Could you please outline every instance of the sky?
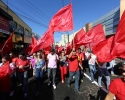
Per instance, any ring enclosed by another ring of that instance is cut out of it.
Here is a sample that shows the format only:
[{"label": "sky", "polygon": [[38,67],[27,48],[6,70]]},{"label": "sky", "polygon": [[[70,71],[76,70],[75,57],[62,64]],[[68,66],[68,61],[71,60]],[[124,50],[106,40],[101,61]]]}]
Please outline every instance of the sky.
[{"label": "sky", "polygon": [[65,32],[56,32],[54,33],[54,37],[56,42],[61,40],[61,35],[64,34],[71,34],[76,31],[80,29],[85,26],[86,23],[95,21],[95,20],[99,18],[107,13],[120,5],[120,0],[2,0],[6,5],[7,3],[9,7],[26,23],[27,23],[27,25],[31,27],[32,31],[40,35],[41,36],[45,33],[48,28],[48,25],[51,19],[58,10],[62,8],[62,7],[67,5],[71,3],[69,2],[72,2],[73,9],[73,13],[74,29],[73,31]]}]

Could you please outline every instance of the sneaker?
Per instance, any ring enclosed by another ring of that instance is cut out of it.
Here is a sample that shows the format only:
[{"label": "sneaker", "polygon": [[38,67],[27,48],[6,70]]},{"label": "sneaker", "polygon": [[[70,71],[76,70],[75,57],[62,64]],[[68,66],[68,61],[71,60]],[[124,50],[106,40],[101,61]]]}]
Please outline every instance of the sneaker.
[{"label": "sneaker", "polygon": [[113,74],[110,76],[117,76],[119,75]]},{"label": "sneaker", "polygon": [[80,93],[82,93],[77,89],[75,89],[75,92]]},{"label": "sneaker", "polygon": [[9,96],[13,96],[14,95],[14,91],[11,91]]},{"label": "sneaker", "polygon": [[83,79],[81,79],[82,84],[83,83]]},{"label": "sneaker", "polygon": [[102,88],[104,86],[99,86],[97,87]]},{"label": "sneaker", "polygon": [[95,82],[96,81],[92,81],[93,85]]},{"label": "sneaker", "polygon": [[70,88],[70,87],[69,83],[67,86]]},{"label": "sneaker", "polygon": [[38,96],[39,94],[38,90],[35,94],[35,96]]},{"label": "sneaker", "polygon": [[48,86],[50,86],[51,82],[50,80],[48,83]]},{"label": "sneaker", "polygon": [[75,76],[73,76],[73,79],[75,79]]},{"label": "sneaker", "polygon": [[63,83],[64,83],[63,79],[62,82]]},{"label": "sneaker", "polygon": [[28,94],[26,93],[24,93],[24,98],[27,98]]},{"label": "sneaker", "polygon": [[56,89],[56,85],[54,83],[53,88]]}]

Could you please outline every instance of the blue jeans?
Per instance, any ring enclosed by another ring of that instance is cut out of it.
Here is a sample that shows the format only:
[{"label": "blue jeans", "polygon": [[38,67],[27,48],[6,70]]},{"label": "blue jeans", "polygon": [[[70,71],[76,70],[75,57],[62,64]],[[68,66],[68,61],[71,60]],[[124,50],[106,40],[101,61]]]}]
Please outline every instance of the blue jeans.
[{"label": "blue jeans", "polygon": [[94,81],[94,74],[96,73],[96,69],[95,65],[93,65],[89,64],[90,74],[91,80]]},{"label": "blue jeans", "polygon": [[107,67],[107,69],[111,69],[111,74],[114,74],[114,64],[113,59],[110,63],[109,61],[110,66]]},{"label": "blue jeans", "polygon": [[[106,88],[107,86],[107,90],[110,83],[110,76],[105,76],[106,80],[106,84],[107,85]],[[98,85],[101,86],[101,81],[102,77],[100,76],[98,76]]]},{"label": "blue jeans", "polygon": [[79,88],[79,81],[80,75],[80,71],[79,70],[75,72],[69,72],[68,84],[70,85],[70,83],[72,79],[73,76],[75,76],[75,89],[78,90]]},{"label": "blue jeans", "polygon": [[[41,86],[42,84],[43,72],[41,69],[42,68],[36,68],[35,74],[36,78],[36,91],[39,91],[40,88],[38,87]],[[40,84],[41,82],[41,85]]]},{"label": "blue jeans", "polygon": [[52,78],[53,82],[52,80],[54,86],[55,82],[56,72],[57,68],[48,68],[48,77],[50,82],[51,80],[51,72],[52,74]]},{"label": "blue jeans", "polygon": [[99,75],[98,78],[98,85],[101,86],[101,82],[102,76],[105,76],[106,80],[107,88],[107,90],[110,83],[110,78],[109,73],[107,69],[108,68],[99,68],[98,71],[99,72],[98,75]]},{"label": "blue jeans", "polygon": [[28,71],[24,71],[26,72],[18,72],[18,78],[21,83],[22,84],[24,93],[27,93],[28,91]]}]

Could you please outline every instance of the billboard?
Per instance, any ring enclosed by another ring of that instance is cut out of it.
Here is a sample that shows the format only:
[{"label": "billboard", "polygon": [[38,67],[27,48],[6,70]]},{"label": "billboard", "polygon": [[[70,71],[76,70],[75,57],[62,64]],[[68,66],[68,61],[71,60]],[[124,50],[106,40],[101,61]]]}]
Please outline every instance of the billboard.
[{"label": "billboard", "polygon": [[4,17],[0,16],[0,32],[2,33],[9,34],[10,33],[9,30],[9,20],[5,19]]}]

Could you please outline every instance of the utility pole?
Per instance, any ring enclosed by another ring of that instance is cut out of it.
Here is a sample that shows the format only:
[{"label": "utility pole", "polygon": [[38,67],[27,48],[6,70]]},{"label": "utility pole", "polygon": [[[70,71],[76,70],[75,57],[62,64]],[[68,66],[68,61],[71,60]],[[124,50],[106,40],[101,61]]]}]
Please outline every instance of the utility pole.
[{"label": "utility pole", "polygon": [[67,45],[69,42],[69,33],[67,31],[68,36],[67,34]]}]

